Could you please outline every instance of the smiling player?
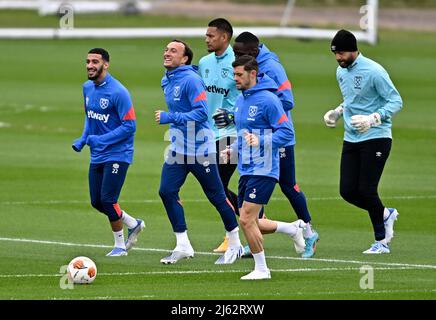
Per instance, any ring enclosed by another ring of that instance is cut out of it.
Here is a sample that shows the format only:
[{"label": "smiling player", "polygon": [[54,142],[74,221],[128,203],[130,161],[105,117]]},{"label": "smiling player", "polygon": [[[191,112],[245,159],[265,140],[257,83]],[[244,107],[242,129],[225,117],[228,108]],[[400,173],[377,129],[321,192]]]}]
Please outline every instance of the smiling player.
[{"label": "smiling player", "polygon": [[[109,74],[109,54],[105,49],[99,48],[89,50],[86,62],[88,81],[83,84],[83,90],[85,113],[85,123],[82,136],[73,142],[72,149],[79,153],[86,144],[90,147],[91,155],[91,161],[89,169],[89,184],[91,203],[94,208],[108,216],[114,236],[114,247],[106,256],[126,256],[128,251],[137,241],[137,235],[146,226],[142,220],[133,218],[120,208],[118,200],[127,172],[127,170],[133,159],[133,150],[134,134],[136,130],[136,117],[129,93],[123,85]],[[124,241],[123,224],[128,227],[128,239]]]}]

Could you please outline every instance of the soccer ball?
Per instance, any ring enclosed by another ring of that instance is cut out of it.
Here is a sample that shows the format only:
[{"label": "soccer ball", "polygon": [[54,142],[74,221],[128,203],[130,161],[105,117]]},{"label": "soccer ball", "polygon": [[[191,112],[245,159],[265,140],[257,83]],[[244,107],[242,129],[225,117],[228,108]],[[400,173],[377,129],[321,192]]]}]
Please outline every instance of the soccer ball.
[{"label": "soccer ball", "polygon": [[94,262],[90,258],[81,256],[75,258],[68,264],[67,271],[67,275],[69,280],[76,284],[91,284],[95,280],[97,273],[97,268]]}]

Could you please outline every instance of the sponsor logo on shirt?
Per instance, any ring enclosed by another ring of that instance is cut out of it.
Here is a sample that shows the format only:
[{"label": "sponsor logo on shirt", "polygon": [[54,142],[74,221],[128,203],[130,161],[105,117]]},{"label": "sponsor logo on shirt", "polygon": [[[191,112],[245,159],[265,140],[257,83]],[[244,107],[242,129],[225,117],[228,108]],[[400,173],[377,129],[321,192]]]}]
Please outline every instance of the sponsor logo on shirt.
[{"label": "sponsor logo on shirt", "polygon": [[87,113],[87,115],[89,119],[93,119],[97,120],[102,121],[105,123],[107,123],[109,119],[110,115],[108,114],[103,114],[97,113],[92,110],[88,110]]},{"label": "sponsor logo on shirt", "polygon": [[214,85],[208,85],[210,86],[206,86],[206,88],[207,92],[216,93],[224,95],[224,97],[227,97],[228,93],[229,93],[230,89],[221,88]]}]

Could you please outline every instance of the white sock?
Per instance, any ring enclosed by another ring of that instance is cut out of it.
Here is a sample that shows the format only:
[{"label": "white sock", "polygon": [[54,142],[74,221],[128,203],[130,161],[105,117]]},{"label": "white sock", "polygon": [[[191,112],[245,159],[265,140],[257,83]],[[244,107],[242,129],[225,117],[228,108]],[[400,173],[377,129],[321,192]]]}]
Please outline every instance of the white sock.
[{"label": "white sock", "polygon": [[261,271],[264,272],[268,270],[267,263],[266,265],[266,260],[265,256],[264,251],[262,251],[256,254],[253,254],[253,257],[255,261],[255,270]]},{"label": "white sock", "polygon": [[231,231],[230,232],[226,231],[226,237],[228,237],[229,241],[229,247],[237,247],[241,246],[241,244],[238,231],[239,231],[239,228],[237,227]]},{"label": "white sock", "polygon": [[124,224],[130,229],[131,229],[137,226],[138,223],[137,223],[136,219],[127,214],[123,209],[122,214],[122,218],[121,218]]},{"label": "white sock", "polygon": [[192,247],[189,240],[187,232],[187,230],[183,231],[185,232],[175,232],[177,244],[176,247],[177,250],[182,250],[191,249]]},{"label": "white sock", "polygon": [[386,239],[382,239],[384,240],[380,240],[379,242],[386,246],[387,246],[387,242]]},{"label": "white sock", "polygon": [[121,230],[116,232],[114,231],[113,230],[114,237],[115,247],[126,249],[125,244],[123,230]]},{"label": "white sock", "polygon": [[277,228],[275,232],[288,234],[288,235],[292,236],[296,235],[296,234],[298,230],[298,226],[295,225],[295,224],[278,221],[276,221],[277,225]]},{"label": "white sock", "polygon": [[304,238],[308,238],[312,237],[313,233],[313,231],[311,227],[311,224],[308,222],[303,230],[303,236]]},{"label": "white sock", "polygon": [[384,208],[383,217],[383,218],[385,221],[388,217],[390,213],[390,211],[386,208]]}]

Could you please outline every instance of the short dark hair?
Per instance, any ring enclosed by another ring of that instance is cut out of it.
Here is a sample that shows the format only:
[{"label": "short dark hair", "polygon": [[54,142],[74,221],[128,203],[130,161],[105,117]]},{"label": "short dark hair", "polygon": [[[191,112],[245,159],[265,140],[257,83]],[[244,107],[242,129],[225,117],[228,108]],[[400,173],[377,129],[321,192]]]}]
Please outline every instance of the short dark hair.
[{"label": "short dark hair", "polygon": [[257,74],[259,70],[259,69],[257,60],[253,57],[249,55],[243,55],[239,57],[235,59],[235,60],[232,64],[233,67],[243,66],[245,71],[250,71],[255,70]]},{"label": "short dark hair", "polygon": [[107,62],[108,62],[110,61],[110,57],[108,52],[105,49],[101,48],[92,48],[94,49],[89,50],[88,54],[99,54],[101,55],[103,60]]},{"label": "short dark hair", "polygon": [[233,35],[233,30],[232,26],[229,21],[223,18],[218,18],[209,22],[208,26],[210,27],[214,27],[228,34],[229,35],[229,39],[231,39]]},{"label": "short dark hair", "polygon": [[253,34],[249,32],[245,31],[247,32],[243,32],[235,38],[235,42],[238,42],[246,44],[252,44],[258,46],[259,44],[259,38]]},{"label": "short dark hair", "polygon": [[187,43],[181,40],[177,39],[173,39],[172,42],[176,42],[181,43],[183,44],[185,49],[184,52],[184,56],[187,56],[188,58],[186,65],[190,65],[192,61],[193,57],[193,52],[192,50]]}]

